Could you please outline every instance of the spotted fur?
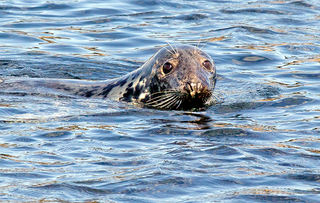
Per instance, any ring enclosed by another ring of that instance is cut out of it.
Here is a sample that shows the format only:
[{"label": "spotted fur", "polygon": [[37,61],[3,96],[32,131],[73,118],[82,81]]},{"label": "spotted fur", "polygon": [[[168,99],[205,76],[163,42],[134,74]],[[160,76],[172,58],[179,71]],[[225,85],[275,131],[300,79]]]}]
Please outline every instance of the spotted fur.
[{"label": "spotted fur", "polygon": [[[42,79],[41,83],[36,86],[44,86],[64,92],[78,95],[86,97],[90,97],[107,98],[120,101],[139,103],[147,107],[162,109],[188,109],[202,107],[209,105],[216,100],[213,92],[216,80],[216,71],[214,63],[210,56],[203,51],[194,46],[182,45],[173,47],[165,47],[160,50],[147,61],[144,65],[130,73],[120,78],[98,82],[63,80],[58,80]],[[173,69],[166,70],[168,67]]]}]

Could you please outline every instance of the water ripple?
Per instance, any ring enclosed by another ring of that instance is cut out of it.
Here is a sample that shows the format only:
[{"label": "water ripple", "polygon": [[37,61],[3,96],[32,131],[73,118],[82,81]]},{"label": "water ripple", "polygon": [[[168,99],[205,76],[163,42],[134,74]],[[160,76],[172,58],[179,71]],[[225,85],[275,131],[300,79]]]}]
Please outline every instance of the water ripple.
[{"label": "water ripple", "polygon": [[43,94],[34,92],[42,87],[19,86],[12,92],[0,89],[0,200],[12,202],[133,202],[213,202],[317,202],[319,194],[320,132],[319,125],[320,97],[319,68],[319,25],[320,7],[318,1],[172,1],[155,0],[147,1],[76,1],[25,1],[3,1],[0,7],[1,18],[0,23],[0,77],[49,78],[64,78],[82,80],[98,80],[118,77],[136,69],[168,42],[172,44],[180,43],[198,46],[210,54],[216,63],[218,74],[218,79],[215,92],[222,102],[201,111],[164,111],[142,108],[136,105],[98,99],[77,98],[46,89]]}]

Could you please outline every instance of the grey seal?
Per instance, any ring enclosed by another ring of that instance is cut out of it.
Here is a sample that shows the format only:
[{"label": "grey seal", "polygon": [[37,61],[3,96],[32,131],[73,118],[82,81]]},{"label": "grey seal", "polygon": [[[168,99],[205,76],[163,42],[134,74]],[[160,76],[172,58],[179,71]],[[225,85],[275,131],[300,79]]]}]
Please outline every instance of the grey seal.
[{"label": "grey seal", "polygon": [[[119,78],[103,81],[89,81],[58,79],[40,79],[29,80],[28,84],[20,81],[21,86],[23,85],[40,87],[43,86],[70,94],[73,94],[86,97],[101,98],[106,98],[121,101],[137,103],[141,104],[146,107],[161,109],[167,109],[186,110],[194,108],[200,108],[205,107],[214,103],[215,99],[213,92],[216,82],[216,68],[214,63],[210,56],[198,47],[186,45],[177,45],[164,47],[155,54],[143,65],[139,68]],[[10,86],[10,81],[5,81],[2,83]],[[0,88],[3,89],[3,85]]]}]

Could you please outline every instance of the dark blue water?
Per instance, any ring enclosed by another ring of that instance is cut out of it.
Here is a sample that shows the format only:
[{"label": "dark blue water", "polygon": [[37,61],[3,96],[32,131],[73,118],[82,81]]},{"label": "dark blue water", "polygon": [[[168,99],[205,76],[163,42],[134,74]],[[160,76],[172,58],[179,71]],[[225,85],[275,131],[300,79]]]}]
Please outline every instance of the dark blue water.
[{"label": "dark blue water", "polygon": [[59,97],[5,94],[0,95],[0,201],[33,202],[196,202],[318,202],[320,191],[320,40],[320,3],[314,0],[306,1],[233,1],[180,1],[172,0],[128,1],[77,0],[63,1],[4,0],[0,2],[0,77],[60,78],[101,80],[117,77],[134,70],[168,42],[204,46],[203,50],[210,54],[216,63],[219,78],[216,91],[223,102],[200,112],[182,111],[164,111],[140,108],[134,105],[99,99],[75,99]]}]

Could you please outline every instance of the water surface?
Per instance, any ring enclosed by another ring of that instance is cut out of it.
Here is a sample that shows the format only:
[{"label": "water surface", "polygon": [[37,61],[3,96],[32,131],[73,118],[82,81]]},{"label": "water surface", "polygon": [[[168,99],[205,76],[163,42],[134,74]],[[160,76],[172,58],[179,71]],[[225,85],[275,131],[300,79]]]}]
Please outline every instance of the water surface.
[{"label": "water surface", "polygon": [[319,32],[320,4],[316,1],[261,1],[181,1],[169,0],[131,1],[95,1],[81,0],[61,1],[3,0],[0,4],[0,77],[58,78],[94,80],[108,79],[120,76],[134,70],[168,42],[201,46],[215,60],[219,77],[216,92],[224,102],[199,112],[144,109],[134,105],[99,99],[71,98],[49,96],[0,94],[0,201],[10,201],[83,202],[88,201],[111,202],[319,202],[320,134],[319,125],[320,99]]}]

